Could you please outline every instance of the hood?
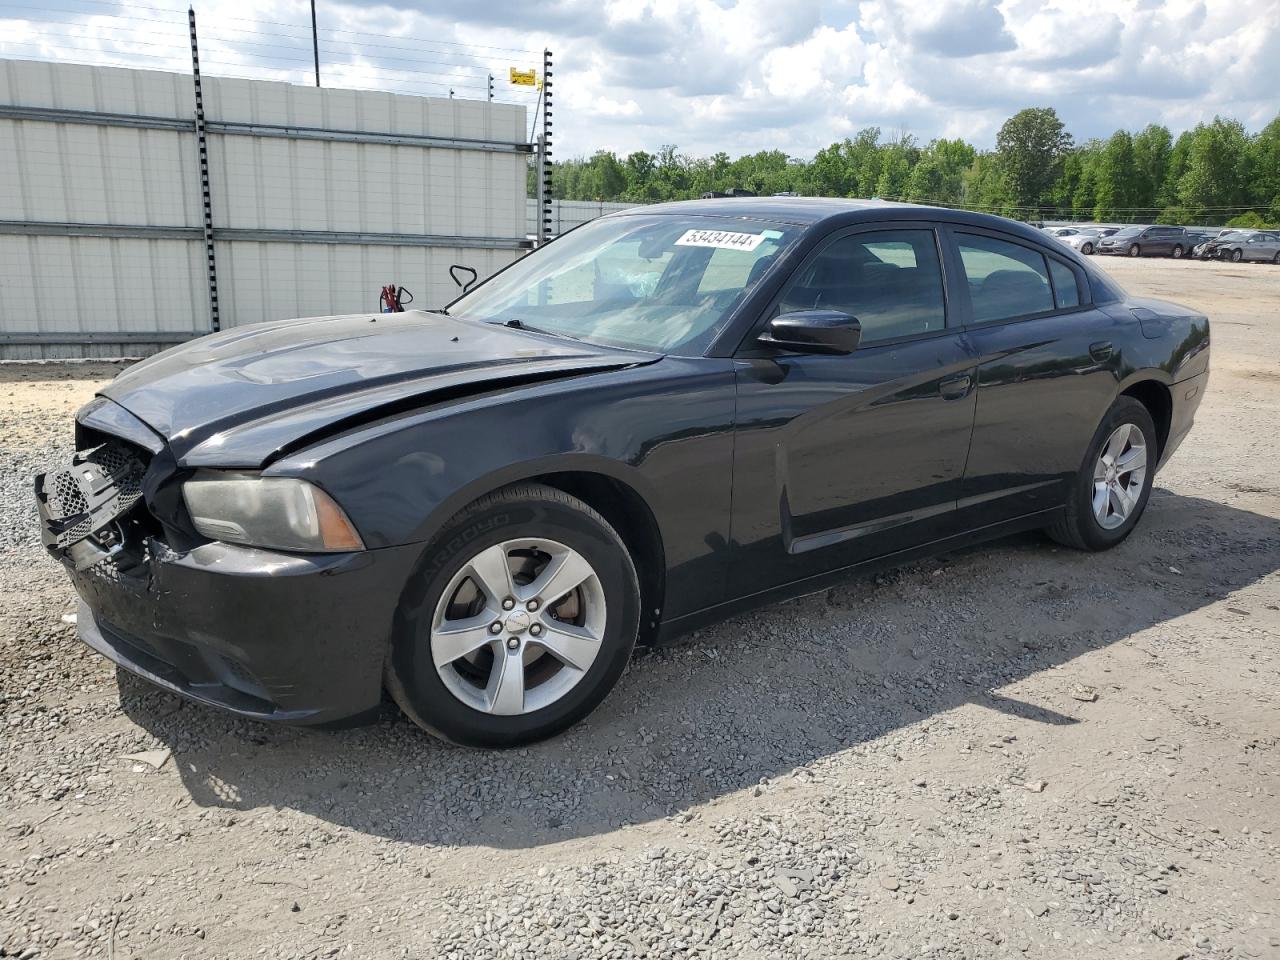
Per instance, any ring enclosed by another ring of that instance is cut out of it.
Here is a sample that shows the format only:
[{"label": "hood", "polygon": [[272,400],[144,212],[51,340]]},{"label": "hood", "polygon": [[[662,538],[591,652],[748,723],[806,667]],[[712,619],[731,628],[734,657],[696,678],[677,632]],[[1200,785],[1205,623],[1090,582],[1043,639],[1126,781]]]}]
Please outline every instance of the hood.
[{"label": "hood", "polygon": [[328,317],[257,324],[207,336],[163,352],[124,371],[100,393],[138,417],[167,441],[177,462],[185,466],[260,467],[283,452],[332,432],[408,409],[498,389],[656,361],[654,355],[590,345],[496,325],[483,324],[420,311],[402,313]]}]

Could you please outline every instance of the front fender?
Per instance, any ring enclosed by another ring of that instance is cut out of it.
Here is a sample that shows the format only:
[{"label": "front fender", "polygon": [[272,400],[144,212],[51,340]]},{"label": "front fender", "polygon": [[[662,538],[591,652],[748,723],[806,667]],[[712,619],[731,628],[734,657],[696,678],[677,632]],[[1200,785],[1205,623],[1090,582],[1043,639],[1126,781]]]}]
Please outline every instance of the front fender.
[{"label": "front fender", "polygon": [[571,452],[504,464],[480,476],[464,479],[466,472],[458,476],[462,486],[439,503],[414,534],[413,540],[423,542],[430,540],[463,508],[483,496],[501,488],[549,474],[573,472],[605,476],[632,488],[651,507],[659,495],[652,482],[638,466],[593,453]]},{"label": "front fender", "polygon": [[495,489],[539,475],[568,471],[600,474],[630,486],[647,503],[657,523],[666,554],[668,579],[678,584],[667,596],[667,613],[674,616],[719,590],[728,551],[735,395],[731,360],[667,358],[656,364],[523,388],[410,414],[350,432],[276,461],[265,473],[305,478],[329,492],[346,512],[371,548],[428,542],[462,507]]}]

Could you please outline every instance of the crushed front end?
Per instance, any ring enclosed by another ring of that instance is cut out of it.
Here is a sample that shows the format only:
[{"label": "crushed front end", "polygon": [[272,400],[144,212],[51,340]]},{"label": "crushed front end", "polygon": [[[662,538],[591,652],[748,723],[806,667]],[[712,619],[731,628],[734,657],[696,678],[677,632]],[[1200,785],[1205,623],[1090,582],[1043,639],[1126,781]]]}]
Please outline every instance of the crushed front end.
[{"label": "crushed front end", "polygon": [[323,724],[360,717],[375,711],[381,702],[383,662],[399,595],[417,552],[405,547],[303,555],[204,539],[195,531],[182,503],[181,485],[191,473],[175,462],[165,441],[120,406],[99,399],[81,411],[77,421],[77,452],[68,466],[35,478],[35,493],[43,540],[51,555],[63,563],[80,598],[78,628],[81,639],[121,667],[175,693],[252,718]]}]

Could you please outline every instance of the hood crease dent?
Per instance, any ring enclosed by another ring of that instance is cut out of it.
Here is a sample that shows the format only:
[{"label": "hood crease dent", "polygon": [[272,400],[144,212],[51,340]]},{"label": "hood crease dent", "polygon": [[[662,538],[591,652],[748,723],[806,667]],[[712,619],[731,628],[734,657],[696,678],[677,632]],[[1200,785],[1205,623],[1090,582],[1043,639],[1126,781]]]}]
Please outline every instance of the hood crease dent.
[{"label": "hood crease dent", "polygon": [[605,347],[419,311],[398,314],[345,316],[258,324],[208,336],[157,355],[126,370],[100,392],[164,437],[180,467],[260,468],[280,456],[331,435],[424,407],[476,397],[498,390],[654,362],[658,355]]}]

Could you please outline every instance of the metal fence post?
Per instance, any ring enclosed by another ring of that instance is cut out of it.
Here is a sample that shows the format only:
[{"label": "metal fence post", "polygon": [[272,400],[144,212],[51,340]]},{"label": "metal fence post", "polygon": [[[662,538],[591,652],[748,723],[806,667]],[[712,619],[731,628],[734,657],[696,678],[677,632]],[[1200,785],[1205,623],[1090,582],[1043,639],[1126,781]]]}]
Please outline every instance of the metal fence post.
[{"label": "metal fence post", "polygon": [[544,48],[543,63],[543,129],[541,137],[540,162],[540,190],[542,202],[540,216],[539,243],[546,242],[551,238],[553,181],[551,155],[552,133],[552,52]]},{"label": "metal fence post", "polygon": [[210,307],[211,330],[217,333],[221,328],[218,299],[207,143],[197,39],[196,16],[192,5],[189,9],[189,21],[195,105],[195,132],[197,140],[203,205],[203,236],[205,244],[209,303]]}]

